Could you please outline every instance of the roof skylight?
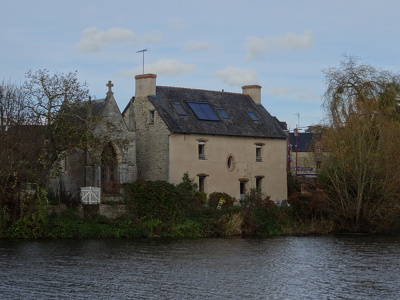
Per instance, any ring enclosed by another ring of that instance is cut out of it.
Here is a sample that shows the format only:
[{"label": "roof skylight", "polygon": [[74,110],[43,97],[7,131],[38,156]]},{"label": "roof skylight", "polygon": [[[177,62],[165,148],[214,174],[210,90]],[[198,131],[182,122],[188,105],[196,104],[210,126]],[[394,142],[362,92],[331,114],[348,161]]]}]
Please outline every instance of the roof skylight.
[{"label": "roof skylight", "polygon": [[179,116],[186,116],[187,114],[183,107],[182,107],[181,103],[175,102],[172,104]]},{"label": "roof skylight", "polygon": [[204,102],[186,102],[199,120],[218,121],[220,121],[220,119],[216,114],[209,104]]},{"label": "roof skylight", "polygon": [[224,109],[217,109],[218,112],[223,119],[230,119],[230,118],[227,113],[226,113]]},{"label": "roof skylight", "polygon": [[252,120],[254,121],[258,121],[259,120],[257,116],[252,112],[251,111],[247,111],[247,113]]}]

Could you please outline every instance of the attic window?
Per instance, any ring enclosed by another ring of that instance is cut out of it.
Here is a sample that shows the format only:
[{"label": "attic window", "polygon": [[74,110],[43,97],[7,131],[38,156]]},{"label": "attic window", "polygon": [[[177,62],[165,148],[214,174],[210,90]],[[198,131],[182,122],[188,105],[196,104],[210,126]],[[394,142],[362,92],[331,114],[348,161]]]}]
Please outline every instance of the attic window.
[{"label": "attic window", "polygon": [[217,109],[218,112],[223,119],[230,119],[228,115],[225,111],[224,109]]},{"label": "attic window", "polygon": [[186,102],[199,120],[216,121],[220,121],[220,119],[216,114],[209,104],[204,102]]},{"label": "attic window", "polygon": [[259,120],[257,116],[252,112],[251,111],[247,111],[247,113],[252,120],[254,121],[258,121]]},{"label": "attic window", "polygon": [[182,106],[181,103],[175,102],[172,104],[179,116],[185,116],[187,115],[186,112]]}]

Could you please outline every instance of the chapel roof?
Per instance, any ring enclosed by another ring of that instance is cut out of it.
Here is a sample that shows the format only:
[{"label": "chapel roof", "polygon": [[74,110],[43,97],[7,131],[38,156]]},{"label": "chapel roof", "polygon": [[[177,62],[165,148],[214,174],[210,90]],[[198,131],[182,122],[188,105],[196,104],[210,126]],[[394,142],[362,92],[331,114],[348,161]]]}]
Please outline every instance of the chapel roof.
[{"label": "chapel roof", "polygon": [[[148,96],[149,101],[153,104],[155,108],[168,127],[171,132],[175,133],[227,135],[232,136],[243,136],[277,138],[283,139],[287,137],[276,121],[261,104],[256,104],[250,96],[245,94],[225,92],[172,87],[156,86],[156,95]],[[203,108],[210,113],[210,119],[199,117]]]}]

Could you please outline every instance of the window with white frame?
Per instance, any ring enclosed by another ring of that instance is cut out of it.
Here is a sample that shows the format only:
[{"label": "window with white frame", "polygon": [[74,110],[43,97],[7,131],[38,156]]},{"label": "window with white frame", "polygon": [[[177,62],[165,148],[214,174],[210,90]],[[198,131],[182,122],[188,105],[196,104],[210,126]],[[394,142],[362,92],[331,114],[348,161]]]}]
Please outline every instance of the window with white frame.
[{"label": "window with white frame", "polygon": [[206,159],[205,150],[205,146],[206,142],[203,140],[199,140],[198,143],[198,159],[200,160],[204,160]]},{"label": "window with white frame", "polygon": [[262,162],[262,146],[263,148],[262,144],[256,144],[256,162]]}]

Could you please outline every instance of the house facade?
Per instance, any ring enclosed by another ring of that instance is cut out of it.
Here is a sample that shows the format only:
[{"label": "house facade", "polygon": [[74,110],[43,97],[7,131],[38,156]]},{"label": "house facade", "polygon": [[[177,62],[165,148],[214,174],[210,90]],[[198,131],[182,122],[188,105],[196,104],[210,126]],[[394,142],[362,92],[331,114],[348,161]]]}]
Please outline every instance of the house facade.
[{"label": "house facade", "polygon": [[180,182],[184,173],[188,173],[205,193],[225,192],[237,199],[241,198],[252,188],[257,188],[274,200],[283,200],[287,198],[286,163],[286,154],[287,142],[285,134],[273,118],[261,104],[261,85],[243,86],[243,94],[235,93],[156,86],[156,74],[145,74],[136,76],[136,93],[122,114],[127,124],[133,116],[135,127],[136,138],[137,174],[138,178],[150,180],[165,180],[176,184]]},{"label": "house facade", "polygon": [[102,120],[93,130],[94,134],[103,138],[101,145],[89,151],[79,150],[62,160],[62,175],[52,183],[55,189],[63,188],[74,193],[78,192],[80,187],[100,187],[104,196],[118,194],[123,183],[132,182],[138,179],[151,180],[163,180],[176,184],[180,183],[185,172],[196,181],[200,190],[208,194],[215,192],[224,192],[239,200],[252,188],[257,188],[274,200],[285,200],[287,196],[286,160],[287,136],[277,122],[261,104],[261,86],[257,85],[243,86],[243,93],[234,93],[183,88],[156,86],[156,74],[143,74],[135,77],[135,94],[121,114],[113,95],[111,80],[108,84],[107,98],[91,101],[91,113],[99,116]]}]

